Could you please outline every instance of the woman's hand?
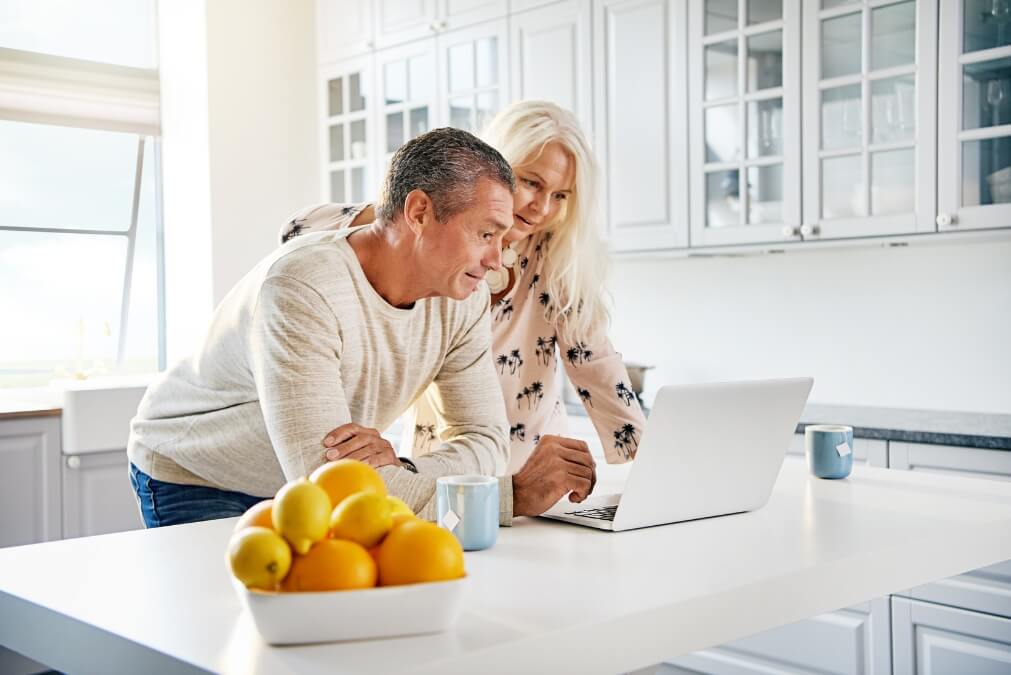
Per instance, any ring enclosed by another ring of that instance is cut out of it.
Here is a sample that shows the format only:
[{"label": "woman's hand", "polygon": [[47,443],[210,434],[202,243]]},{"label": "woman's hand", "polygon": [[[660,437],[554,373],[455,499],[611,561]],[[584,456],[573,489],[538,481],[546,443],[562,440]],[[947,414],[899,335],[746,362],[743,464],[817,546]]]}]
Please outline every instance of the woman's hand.
[{"label": "woman's hand", "polygon": [[326,449],[326,459],[330,461],[341,459],[355,459],[366,463],[376,468],[388,465],[400,466],[401,464],[390,442],[381,436],[378,430],[353,423],[349,423],[340,426],[329,432],[323,440],[323,445]]}]

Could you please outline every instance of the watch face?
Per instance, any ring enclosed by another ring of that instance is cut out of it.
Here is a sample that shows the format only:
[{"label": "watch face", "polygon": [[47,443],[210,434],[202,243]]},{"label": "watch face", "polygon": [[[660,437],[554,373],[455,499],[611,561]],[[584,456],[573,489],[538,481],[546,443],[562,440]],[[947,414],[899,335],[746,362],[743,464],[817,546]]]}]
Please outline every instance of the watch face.
[{"label": "watch face", "polygon": [[485,275],[485,279],[491,293],[498,293],[505,289],[508,284],[509,275],[508,268],[501,267],[497,270],[488,270]]},{"label": "watch face", "polygon": [[502,266],[510,268],[514,266],[518,258],[518,255],[514,249],[510,247],[508,247],[502,251]]}]

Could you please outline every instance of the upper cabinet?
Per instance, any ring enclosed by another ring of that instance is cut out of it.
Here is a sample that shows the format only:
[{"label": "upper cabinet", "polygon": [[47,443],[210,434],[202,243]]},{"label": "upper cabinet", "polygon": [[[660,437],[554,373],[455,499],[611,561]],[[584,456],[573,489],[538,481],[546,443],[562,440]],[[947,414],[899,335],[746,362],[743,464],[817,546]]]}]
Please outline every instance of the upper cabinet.
[{"label": "upper cabinet", "polygon": [[815,2],[805,3],[803,75],[804,97],[804,143],[805,239],[889,235],[935,231],[937,63],[936,59],[937,9],[936,0],[866,1],[821,0],[820,9]]},{"label": "upper cabinet", "polygon": [[588,135],[592,130],[591,12],[590,3],[580,0],[569,0],[515,14],[509,18],[513,100],[549,100],[575,113]]},{"label": "upper cabinet", "polygon": [[344,61],[322,69],[320,105],[323,133],[321,155],[323,166],[322,176],[323,184],[322,193],[333,202],[360,202],[374,198],[376,184],[373,158],[377,150],[372,113],[374,107],[372,58],[368,56]]},{"label": "upper cabinet", "polygon": [[377,87],[379,95],[376,104],[381,165],[384,170],[392,153],[407,141],[437,126],[439,80],[435,42],[430,38],[393,48],[382,50],[376,54]]},{"label": "upper cabinet", "polygon": [[943,95],[939,97],[938,200],[937,226],[941,231],[1000,227],[1011,224],[1011,4],[1006,0],[952,0],[941,4],[939,86]]},{"label": "upper cabinet", "polygon": [[505,17],[508,10],[508,3],[502,0],[376,0],[376,45],[382,48],[493,19]]},{"label": "upper cabinet", "polygon": [[502,19],[439,35],[437,39],[438,58],[440,73],[444,75],[440,108],[441,121],[444,125],[479,133],[507,101],[509,90],[508,71],[508,34],[506,21]]},{"label": "upper cabinet", "polygon": [[801,220],[800,87],[800,0],[692,0],[689,22],[690,61],[689,90],[691,145],[691,246],[799,240]]},{"label": "upper cabinet", "polygon": [[617,251],[651,250],[687,246],[688,202],[686,109],[682,102],[687,81],[685,37],[686,3],[661,0],[599,0],[594,5],[593,30],[594,76],[594,119],[597,153],[605,174],[604,202],[610,245]]},{"label": "upper cabinet", "polygon": [[375,35],[374,22],[374,0],[359,0],[352,2],[345,0],[316,0],[316,11],[317,60],[322,64],[364,54],[373,48]]}]

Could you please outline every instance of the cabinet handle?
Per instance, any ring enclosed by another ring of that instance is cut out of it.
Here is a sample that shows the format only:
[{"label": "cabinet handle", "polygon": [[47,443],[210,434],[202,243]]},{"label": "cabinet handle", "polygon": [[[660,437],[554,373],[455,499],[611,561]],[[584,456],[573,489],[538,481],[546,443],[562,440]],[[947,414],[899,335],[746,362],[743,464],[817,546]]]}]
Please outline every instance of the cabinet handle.
[{"label": "cabinet handle", "polygon": [[936,224],[940,227],[947,227],[952,225],[957,224],[957,217],[947,213],[942,213],[937,215],[936,220]]},{"label": "cabinet handle", "polygon": [[818,225],[805,224],[800,227],[800,232],[802,236],[807,237],[816,235],[819,233],[819,229]]},{"label": "cabinet handle", "polygon": [[439,32],[443,31],[448,27],[448,23],[444,20],[430,22],[430,29],[434,32]]},{"label": "cabinet handle", "polygon": [[784,225],[782,229],[782,235],[785,237],[789,237],[798,236],[800,232],[800,228],[796,226]]},{"label": "cabinet handle", "polygon": [[67,458],[67,463],[68,468],[72,469],[76,469],[80,467],[81,463],[81,459],[76,456],[72,456]]}]

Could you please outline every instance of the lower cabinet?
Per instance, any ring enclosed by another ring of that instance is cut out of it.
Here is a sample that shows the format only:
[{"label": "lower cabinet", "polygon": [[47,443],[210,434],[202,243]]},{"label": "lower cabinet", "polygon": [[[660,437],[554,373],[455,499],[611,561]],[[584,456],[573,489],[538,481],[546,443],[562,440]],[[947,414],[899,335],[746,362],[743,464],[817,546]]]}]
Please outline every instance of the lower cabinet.
[{"label": "lower cabinet", "polygon": [[1005,675],[1011,672],[1011,619],[897,597],[892,598],[892,632],[895,675],[946,675],[950,674]]},{"label": "lower cabinet", "polygon": [[137,502],[129,480],[127,455],[124,450],[113,451],[67,456],[63,458],[62,475],[63,501],[63,538],[70,538],[143,528]]},{"label": "lower cabinet", "polygon": [[60,418],[42,416],[0,420],[0,547],[22,545],[61,539],[60,448]]},{"label": "lower cabinet", "polygon": [[713,648],[678,657],[668,662],[673,665],[693,671],[718,675],[731,675],[787,673],[823,673],[883,675],[891,672],[890,610],[888,597],[879,599],[784,626]]},{"label": "lower cabinet", "polygon": [[[888,461],[888,441],[876,439],[853,438],[853,457],[855,463],[875,467],[885,468],[889,466]],[[805,436],[802,432],[792,436],[790,445],[787,450],[788,454],[805,455]]]}]

